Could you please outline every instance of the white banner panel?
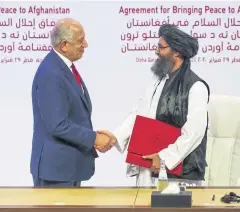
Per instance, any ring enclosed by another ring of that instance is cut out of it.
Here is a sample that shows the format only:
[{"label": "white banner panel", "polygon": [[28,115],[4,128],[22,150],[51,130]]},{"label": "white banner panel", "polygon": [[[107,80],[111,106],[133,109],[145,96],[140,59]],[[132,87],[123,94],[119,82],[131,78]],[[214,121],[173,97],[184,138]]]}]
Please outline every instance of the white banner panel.
[{"label": "white banner panel", "polygon": [[[128,114],[138,99],[142,94],[151,77],[150,68],[156,58],[154,51],[158,40],[158,28],[165,23],[174,24],[199,39],[200,46],[198,55],[192,59],[192,69],[209,83],[212,93],[240,96],[239,82],[240,76],[239,68],[240,6],[239,2],[148,2],[125,2],[85,2],[33,2],[17,2],[2,2],[0,6],[0,98],[1,135],[0,162],[1,171],[0,180],[0,185],[23,186],[33,185],[29,169],[32,133],[31,88],[33,77],[39,64],[51,47],[49,33],[56,20],[66,17],[71,17],[80,21],[84,27],[89,46],[81,60],[77,62],[77,67],[85,81],[89,90],[93,104],[93,118],[94,129],[103,129],[114,130]],[[114,149],[109,152],[101,155],[96,162],[96,172],[92,179],[82,184],[89,186],[113,186],[134,185],[135,179],[126,177],[125,153],[123,156]]]}]

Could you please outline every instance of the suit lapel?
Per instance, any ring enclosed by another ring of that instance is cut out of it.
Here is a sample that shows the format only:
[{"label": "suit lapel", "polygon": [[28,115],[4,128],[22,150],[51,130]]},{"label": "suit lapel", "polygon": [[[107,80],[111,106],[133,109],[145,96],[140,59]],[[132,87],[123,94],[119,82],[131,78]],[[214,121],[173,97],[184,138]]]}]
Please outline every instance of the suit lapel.
[{"label": "suit lapel", "polygon": [[83,94],[85,97],[86,101],[88,105],[89,111],[91,114],[92,108],[92,106],[90,96],[88,92],[87,88],[82,78],[81,79],[82,85],[84,90],[84,94]]},{"label": "suit lapel", "polygon": [[[75,79],[74,76],[69,69],[62,59],[52,50],[52,52],[51,52],[54,56],[58,62],[65,76],[75,88],[78,93],[80,97],[84,103],[90,114],[91,114],[91,107],[89,107],[89,105],[85,97],[81,87],[80,86]],[[85,84],[84,83],[85,89],[87,91]]]},{"label": "suit lapel", "polygon": [[90,112],[91,112],[89,106],[89,105],[82,90],[82,89],[75,79],[73,75],[70,71],[71,70],[63,70],[65,71],[65,75],[71,83],[72,85],[73,83],[73,85],[77,91],[79,95],[83,101],[85,105],[89,111]]}]

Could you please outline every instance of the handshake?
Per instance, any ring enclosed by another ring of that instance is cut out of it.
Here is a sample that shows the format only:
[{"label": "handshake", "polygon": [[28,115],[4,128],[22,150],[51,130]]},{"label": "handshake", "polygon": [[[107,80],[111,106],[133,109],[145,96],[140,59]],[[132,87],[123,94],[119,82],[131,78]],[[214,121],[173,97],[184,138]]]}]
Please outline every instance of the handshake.
[{"label": "handshake", "polygon": [[102,131],[97,131],[96,138],[94,146],[98,151],[103,153],[111,149],[113,146],[117,141],[116,137],[111,132],[104,130],[100,130]]}]

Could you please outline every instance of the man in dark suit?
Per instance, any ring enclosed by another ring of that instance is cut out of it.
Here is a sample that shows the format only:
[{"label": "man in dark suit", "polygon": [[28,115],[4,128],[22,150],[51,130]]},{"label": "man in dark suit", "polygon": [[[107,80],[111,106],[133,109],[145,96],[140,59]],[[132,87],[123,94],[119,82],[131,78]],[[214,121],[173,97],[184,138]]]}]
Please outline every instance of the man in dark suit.
[{"label": "man in dark suit", "polygon": [[104,153],[111,148],[115,141],[110,139],[107,135],[101,134],[93,130],[91,119],[92,107],[90,97],[85,84],[78,72],[73,62],[77,61],[82,57],[84,50],[88,45],[85,36],[84,29],[80,23],[72,19],[63,19],[58,21],[51,32],[51,41],[53,48],[42,61],[34,77],[32,88],[32,101],[34,121],[31,161],[30,167],[35,187],[75,187],[80,186],[81,181],[89,180],[93,175],[95,171],[95,159],[98,155],[96,149]]}]

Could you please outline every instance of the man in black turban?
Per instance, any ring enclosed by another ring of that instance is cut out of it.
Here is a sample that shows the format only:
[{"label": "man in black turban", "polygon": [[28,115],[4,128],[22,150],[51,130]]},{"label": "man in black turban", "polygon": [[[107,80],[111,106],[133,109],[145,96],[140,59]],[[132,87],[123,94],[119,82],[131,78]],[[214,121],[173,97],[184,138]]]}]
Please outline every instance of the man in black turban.
[{"label": "man in black turban", "polygon": [[153,84],[150,89],[141,100],[141,106],[132,112],[114,133],[104,132],[117,140],[116,147],[121,152],[125,151],[129,141],[132,131],[134,125],[134,121],[137,114],[143,115],[171,125],[181,129],[181,134],[175,142],[175,143],[162,150],[151,155],[143,156],[143,158],[152,160],[152,168],[150,169],[143,167],[137,167],[130,163],[128,169],[128,174],[137,176],[137,186],[154,186],[154,180],[160,169],[160,161],[164,162],[168,170],[173,170],[183,161],[183,168],[181,174],[177,175],[168,173],[169,181],[173,180],[182,183],[182,182],[199,185],[204,181],[205,171],[207,164],[205,159],[206,155],[207,130],[208,124],[208,114],[207,110],[210,93],[208,84],[193,72],[190,68],[190,58],[194,57],[198,51],[198,41],[194,38],[172,25],[162,25],[159,30],[159,37],[158,48],[156,52],[158,58],[151,69],[155,77]]},{"label": "man in black turban", "polygon": [[160,27],[159,31],[159,35],[160,39],[159,38],[158,48],[156,52],[159,57],[152,68],[152,70],[156,75],[160,77],[160,78],[165,76],[170,72],[174,71],[175,67],[178,67],[182,62],[185,59],[187,63],[190,63],[189,59],[193,57],[197,54],[199,47],[197,39],[191,36],[180,30],[176,27],[172,25],[167,24]]}]

